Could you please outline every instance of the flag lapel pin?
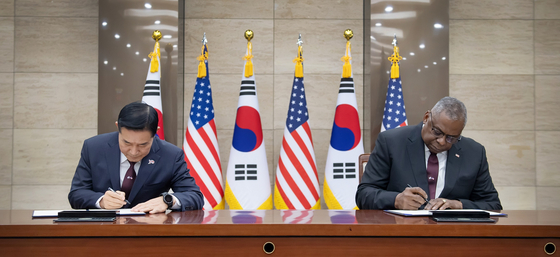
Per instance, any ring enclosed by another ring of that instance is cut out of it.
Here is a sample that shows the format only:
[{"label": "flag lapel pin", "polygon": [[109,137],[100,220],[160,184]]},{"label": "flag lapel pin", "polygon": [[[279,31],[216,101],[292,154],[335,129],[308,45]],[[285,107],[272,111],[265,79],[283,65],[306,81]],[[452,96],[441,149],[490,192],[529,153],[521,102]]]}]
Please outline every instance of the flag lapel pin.
[{"label": "flag lapel pin", "polygon": [[151,159],[149,159],[148,162],[148,164],[155,164],[155,161]]},{"label": "flag lapel pin", "polygon": [[455,154],[455,155],[458,159],[460,156],[459,154]]}]

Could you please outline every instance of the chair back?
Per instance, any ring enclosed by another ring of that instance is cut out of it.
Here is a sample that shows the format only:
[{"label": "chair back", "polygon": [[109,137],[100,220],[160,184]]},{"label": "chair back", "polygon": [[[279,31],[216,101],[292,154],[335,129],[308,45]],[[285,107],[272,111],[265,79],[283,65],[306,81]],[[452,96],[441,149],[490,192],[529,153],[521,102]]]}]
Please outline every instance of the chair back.
[{"label": "chair back", "polygon": [[370,155],[369,153],[364,153],[359,156],[359,163],[358,161],[359,169],[359,183],[361,183],[363,173],[365,169],[365,167],[369,159]]}]

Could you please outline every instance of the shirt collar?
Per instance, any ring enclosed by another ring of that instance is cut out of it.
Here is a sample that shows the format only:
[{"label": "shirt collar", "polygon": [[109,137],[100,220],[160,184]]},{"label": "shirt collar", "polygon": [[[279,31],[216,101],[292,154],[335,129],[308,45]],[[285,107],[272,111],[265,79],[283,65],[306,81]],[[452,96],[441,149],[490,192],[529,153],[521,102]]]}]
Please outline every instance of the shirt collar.
[{"label": "shirt collar", "polygon": [[120,163],[122,164],[128,161],[128,160],[125,155],[121,152],[120,153]]}]

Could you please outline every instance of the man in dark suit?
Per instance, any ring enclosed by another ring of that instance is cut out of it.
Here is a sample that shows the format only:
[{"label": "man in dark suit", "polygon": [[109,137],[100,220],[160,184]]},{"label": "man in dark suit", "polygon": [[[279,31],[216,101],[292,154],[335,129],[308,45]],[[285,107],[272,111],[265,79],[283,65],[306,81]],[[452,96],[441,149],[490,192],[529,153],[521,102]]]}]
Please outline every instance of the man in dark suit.
[{"label": "man in dark suit", "polygon": [[440,209],[474,209],[501,210],[502,206],[488,170],[485,148],[474,140],[461,136],[462,131],[466,124],[467,118],[467,112],[463,102],[451,97],[444,97],[430,110],[425,113],[422,123],[415,126],[410,126],[393,129],[380,133],[365,169],[362,179],[356,194],[356,204],[361,209],[417,209],[422,208],[435,210]]},{"label": "man in dark suit", "polygon": [[[155,109],[145,103],[132,103],[125,106],[120,112],[117,123],[118,132],[103,134],[85,140],[82,150],[80,160],[73,178],[70,192],[68,196],[72,208],[87,209],[99,208],[106,209],[130,208],[134,211],[155,213],[164,212],[168,209],[179,210],[192,210],[201,209],[203,205],[203,196],[193,177],[189,173],[182,149],[177,147],[154,136],[158,128],[158,116]],[[173,189],[173,194],[168,194],[169,188]]]}]

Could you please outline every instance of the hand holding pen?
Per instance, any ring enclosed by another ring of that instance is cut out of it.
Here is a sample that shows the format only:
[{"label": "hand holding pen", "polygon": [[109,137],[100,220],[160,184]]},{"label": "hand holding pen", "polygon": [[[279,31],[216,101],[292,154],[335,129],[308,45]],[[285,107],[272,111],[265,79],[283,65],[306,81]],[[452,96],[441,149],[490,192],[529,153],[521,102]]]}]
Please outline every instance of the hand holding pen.
[{"label": "hand holding pen", "polygon": [[100,207],[104,209],[118,209],[123,207],[126,203],[131,204],[125,198],[125,193],[120,191],[115,191],[110,186],[99,203]]},{"label": "hand holding pen", "polygon": [[404,190],[396,196],[395,201],[395,209],[412,210],[416,210],[424,204],[428,204],[429,203],[426,198],[428,197],[426,193],[422,188],[418,187],[413,187],[409,185]]},{"label": "hand holding pen", "polygon": [[[116,193],[118,193],[110,187],[107,189],[113,192]],[[126,199],[124,199],[125,202],[130,205],[131,203]],[[119,192],[121,192],[120,190]]]},{"label": "hand holding pen", "polygon": [[[429,203],[428,199],[427,201],[427,193],[426,195],[425,191],[423,191],[420,187],[420,190],[422,190],[423,194],[419,194],[422,199],[424,200],[424,204],[427,206]],[[407,184],[408,188],[414,188],[409,184]],[[424,196],[425,194],[426,196]]]}]

